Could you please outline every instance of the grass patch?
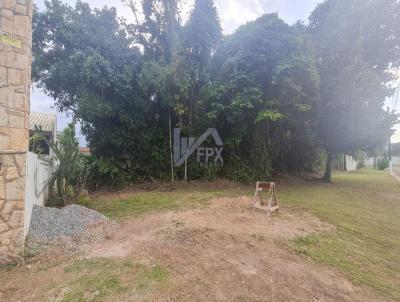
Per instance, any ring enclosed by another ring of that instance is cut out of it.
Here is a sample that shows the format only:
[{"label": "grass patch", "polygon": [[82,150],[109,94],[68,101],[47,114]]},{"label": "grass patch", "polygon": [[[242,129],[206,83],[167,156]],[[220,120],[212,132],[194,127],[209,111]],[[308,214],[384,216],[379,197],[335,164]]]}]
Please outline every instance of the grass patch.
[{"label": "grass patch", "polygon": [[154,266],[144,272],[141,276],[137,285],[136,284],[136,289],[142,291],[147,289],[148,288],[158,284],[164,284],[166,281],[168,277],[168,273],[163,267],[159,266]]},{"label": "grass patch", "polygon": [[65,295],[62,301],[68,302],[71,301],[101,301],[105,297],[123,292],[127,289],[122,286],[118,276],[114,275],[108,276],[96,275],[98,276],[84,276],[79,278],[73,282],[69,284],[67,293]]},{"label": "grass patch", "polygon": [[92,259],[78,260],[64,269],[66,282],[61,285],[54,285],[50,295],[58,298],[57,300],[65,302],[74,301],[100,301],[113,299],[117,300],[125,295],[132,296],[138,293],[142,295],[151,289],[156,289],[168,282],[168,272],[163,266],[149,266],[142,264],[135,263],[129,260],[121,260],[101,258]]},{"label": "grass patch", "polygon": [[47,207],[51,207],[60,208],[64,206],[64,201],[60,198],[55,197],[54,195],[50,195],[47,201],[46,200],[46,205]]},{"label": "grass patch", "polygon": [[86,206],[104,214],[108,217],[119,219],[130,216],[135,216],[151,212],[154,212],[166,210],[174,210],[197,206],[204,206],[213,198],[225,196],[238,196],[243,195],[243,189],[230,189],[228,190],[213,190],[198,192],[200,191],[193,191],[189,192],[180,190],[171,192],[139,192],[130,198],[122,199],[107,199],[99,198],[95,200],[90,200],[86,199],[81,201],[80,204]]},{"label": "grass patch", "polygon": [[[306,258],[319,263],[332,266],[343,272],[349,279],[357,284],[366,285],[393,299],[400,300],[400,184],[385,171],[380,171],[366,169],[349,173],[339,172],[334,174],[334,184],[324,184],[316,182],[301,182],[293,184],[283,184],[278,186],[278,195],[282,207],[301,212],[307,211],[336,226],[335,232],[298,238],[291,243],[292,247]],[[212,198],[223,197],[234,197],[253,194],[253,187],[234,189],[201,189],[201,192],[188,188],[170,192],[140,192],[129,198],[121,199],[115,199],[99,198],[95,200],[83,200],[85,205],[103,213],[109,217],[119,219],[130,216],[140,215],[146,213],[167,210],[175,210],[183,208],[205,206]],[[154,282],[158,284],[163,283],[163,273],[154,267],[154,271],[148,271],[136,279],[134,289],[138,291],[144,290]],[[119,288],[115,283],[113,291],[117,292]],[[255,233],[254,238],[261,240]],[[91,265],[85,262],[85,266]]]},{"label": "grass patch", "polygon": [[399,183],[386,172],[365,169],[360,171],[349,173],[335,173],[334,178],[334,183],[330,185],[311,183],[304,185],[287,186],[279,193],[284,204],[289,204],[299,210],[307,209],[324,220],[334,224],[338,229],[333,233],[300,237],[293,241],[293,247],[297,252],[314,261],[339,268],[353,282],[371,287],[392,298],[400,299],[400,187]]}]

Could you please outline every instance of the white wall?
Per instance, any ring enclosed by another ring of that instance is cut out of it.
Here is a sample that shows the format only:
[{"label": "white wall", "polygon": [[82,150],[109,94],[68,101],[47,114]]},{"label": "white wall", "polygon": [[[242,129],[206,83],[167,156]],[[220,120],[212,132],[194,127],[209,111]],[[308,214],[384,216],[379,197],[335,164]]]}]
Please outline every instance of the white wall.
[{"label": "white wall", "polygon": [[400,182],[400,157],[392,157],[392,167],[391,171],[393,176],[395,176]]},{"label": "white wall", "polygon": [[368,157],[365,161],[365,165],[368,167],[374,167],[375,163],[375,158],[371,157],[369,159]]},{"label": "white wall", "polygon": [[395,165],[400,165],[400,157],[392,157],[392,164]]},{"label": "white wall", "polygon": [[357,162],[353,157],[349,155],[345,155],[346,165],[345,164],[346,168],[346,171],[353,171],[357,169]]},{"label": "white wall", "polygon": [[32,213],[32,209],[34,204],[41,206],[44,206],[49,196],[49,182],[52,176],[54,169],[52,164],[44,160],[39,158],[37,154],[28,152],[27,161],[26,185],[25,188],[25,227],[24,232],[26,237],[29,230],[30,222]]},{"label": "white wall", "polygon": [[[368,166],[372,167],[374,166],[374,162],[379,158],[368,158],[365,162],[367,167]],[[400,165],[400,156],[394,156],[396,157],[392,157],[392,164],[395,165]]]}]

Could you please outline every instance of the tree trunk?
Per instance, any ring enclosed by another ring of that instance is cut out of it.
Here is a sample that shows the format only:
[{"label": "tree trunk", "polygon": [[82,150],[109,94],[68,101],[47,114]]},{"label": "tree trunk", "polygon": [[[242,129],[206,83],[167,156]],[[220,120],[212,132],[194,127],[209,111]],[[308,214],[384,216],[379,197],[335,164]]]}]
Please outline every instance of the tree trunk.
[{"label": "tree trunk", "polygon": [[171,114],[171,110],[169,107],[169,139],[170,155],[171,173],[171,181],[174,182],[174,162],[173,158],[172,143],[172,123]]},{"label": "tree trunk", "polygon": [[332,169],[333,157],[333,153],[328,151],[327,161],[326,164],[325,173],[323,177],[323,180],[328,183],[331,183]]},{"label": "tree trunk", "polygon": [[193,104],[194,92],[194,88],[191,88],[190,96],[189,105],[189,126],[193,125],[192,124],[192,116]]}]

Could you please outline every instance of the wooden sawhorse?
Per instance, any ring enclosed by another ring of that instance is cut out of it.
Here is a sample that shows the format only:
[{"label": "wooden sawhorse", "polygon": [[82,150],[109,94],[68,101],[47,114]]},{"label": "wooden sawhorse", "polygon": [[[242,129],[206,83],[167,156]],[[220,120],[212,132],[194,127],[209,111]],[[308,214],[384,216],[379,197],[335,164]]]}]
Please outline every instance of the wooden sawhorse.
[{"label": "wooden sawhorse", "polygon": [[[267,212],[268,217],[269,216],[274,212],[278,212],[279,211],[279,207],[278,202],[276,191],[276,186],[274,182],[257,182],[256,187],[253,205],[253,213],[254,215],[256,209],[262,210]],[[268,199],[264,201],[262,196],[262,192],[268,190]]]}]

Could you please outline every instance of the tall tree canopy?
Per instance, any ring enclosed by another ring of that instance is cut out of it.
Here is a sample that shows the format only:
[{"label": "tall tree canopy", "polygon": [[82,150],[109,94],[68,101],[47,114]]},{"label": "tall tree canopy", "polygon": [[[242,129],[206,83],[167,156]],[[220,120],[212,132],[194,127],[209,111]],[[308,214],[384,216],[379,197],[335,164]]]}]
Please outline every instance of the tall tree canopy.
[{"label": "tall tree canopy", "polygon": [[[61,110],[72,112],[74,118],[82,123],[82,129],[87,138],[93,154],[103,160],[102,169],[106,170],[125,171],[127,175],[146,176],[150,175],[155,166],[160,167],[159,159],[166,153],[163,145],[158,143],[157,138],[168,131],[160,118],[160,108],[150,102],[149,98],[140,87],[141,80],[140,76],[143,63],[142,55],[138,49],[131,46],[132,40],[128,38],[125,24],[119,21],[114,8],[98,10],[91,10],[87,4],[78,1],[75,8],[62,4],[56,0],[46,3],[46,11],[34,13],[34,38],[33,50],[35,55],[34,66],[34,77],[42,88],[52,96]],[[148,165],[139,164],[148,161]]]},{"label": "tall tree canopy", "polygon": [[211,123],[216,125],[225,139],[225,147],[234,163],[241,163],[250,167],[257,177],[268,175],[272,170],[272,166],[281,170],[302,171],[307,168],[313,153],[306,150],[313,149],[312,127],[315,120],[313,112],[317,99],[318,76],[310,50],[304,37],[299,31],[283,22],[276,14],[262,16],[258,19],[239,28],[233,35],[229,36],[217,52],[212,73],[214,82],[208,92],[208,98],[203,104]]},{"label": "tall tree canopy", "polygon": [[370,1],[354,0],[327,0],[318,6],[311,16],[308,30],[315,48],[320,78],[320,104],[318,108],[318,130],[321,143],[329,155],[324,178],[327,182],[331,180],[331,160],[334,153],[353,152],[360,150],[369,150],[384,143],[388,136],[393,119],[383,109],[385,98],[394,92],[386,86],[392,79],[393,75],[388,72],[389,68],[399,67],[400,61],[400,20],[399,16],[400,8],[399,2],[395,0],[374,0]]},{"label": "tall tree canopy", "polygon": [[196,0],[195,5],[191,13],[189,20],[183,29],[182,46],[182,54],[185,66],[188,73],[190,85],[189,90],[189,98],[187,106],[188,114],[188,124],[192,127],[193,111],[197,112],[200,91],[209,79],[209,70],[211,62],[217,48],[222,41],[222,31],[217,10],[212,0]]},{"label": "tall tree canopy", "polygon": [[[100,173],[113,177],[119,176],[126,180],[181,177],[189,169],[189,177],[194,178],[216,175],[242,180],[267,179],[275,171],[303,172],[311,170],[321,157],[321,146],[329,155],[325,178],[329,182],[332,155],[337,153],[371,149],[383,143],[389,133],[393,118],[387,115],[382,108],[385,98],[392,93],[386,84],[394,77],[386,71],[400,66],[399,14],[400,2],[395,0],[326,0],[312,13],[309,24],[289,26],[275,14],[265,15],[241,27],[232,35],[223,38],[217,10],[212,0],[196,0],[186,25],[181,20],[178,0],[126,0],[136,17],[132,25],[118,18],[114,8],[92,9],[80,0],[73,8],[56,0],[46,1],[45,11],[35,10],[33,40],[34,63],[33,68],[34,81],[55,99],[59,109],[71,112],[82,124]],[[224,141],[224,168],[199,168],[193,160],[185,164],[185,168],[174,169],[172,161],[171,132],[173,127],[181,127],[183,135],[196,136],[211,126],[217,128]]]},{"label": "tall tree canopy", "polygon": [[137,43],[144,48],[144,54],[148,59],[153,60],[161,61],[167,64],[171,63],[177,50],[179,44],[180,26],[180,16],[178,8],[178,0],[127,0],[123,2],[127,2],[135,16],[136,23],[132,24],[129,28]]},{"label": "tall tree canopy", "polygon": [[217,10],[212,0],[196,0],[195,5],[192,11],[189,19],[183,30],[183,52],[189,61],[201,72],[205,72],[211,61],[211,59],[222,40],[222,31]]}]

